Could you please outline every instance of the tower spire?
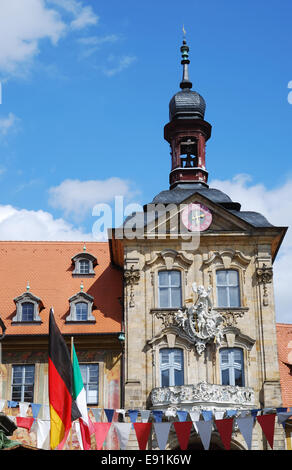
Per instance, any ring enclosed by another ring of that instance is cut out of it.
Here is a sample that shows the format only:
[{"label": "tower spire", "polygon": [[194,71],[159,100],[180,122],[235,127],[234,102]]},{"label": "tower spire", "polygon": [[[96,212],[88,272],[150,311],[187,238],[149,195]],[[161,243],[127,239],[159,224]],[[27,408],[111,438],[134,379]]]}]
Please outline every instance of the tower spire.
[{"label": "tower spire", "polygon": [[189,71],[188,66],[190,62],[188,52],[189,52],[189,48],[187,44],[185,36],[186,32],[183,25],[183,30],[184,36],[183,43],[180,49],[182,56],[181,64],[183,65],[183,75],[182,80],[180,84],[180,88],[183,89],[188,88],[192,88],[192,83],[189,79]]}]

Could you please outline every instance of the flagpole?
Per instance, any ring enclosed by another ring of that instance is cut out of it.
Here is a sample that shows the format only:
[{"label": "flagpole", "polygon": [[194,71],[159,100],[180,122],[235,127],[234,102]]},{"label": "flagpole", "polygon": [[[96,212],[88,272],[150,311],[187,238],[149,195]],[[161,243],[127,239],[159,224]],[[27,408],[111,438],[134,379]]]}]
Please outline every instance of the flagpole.
[{"label": "flagpole", "polygon": [[[71,352],[70,350],[71,356],[71,365],[73,362],[73,352],[74,338],[75,337],[71,336]],[[71,422],[70,435],[70,450],[73,450],[72,441],[72,424]]]}]

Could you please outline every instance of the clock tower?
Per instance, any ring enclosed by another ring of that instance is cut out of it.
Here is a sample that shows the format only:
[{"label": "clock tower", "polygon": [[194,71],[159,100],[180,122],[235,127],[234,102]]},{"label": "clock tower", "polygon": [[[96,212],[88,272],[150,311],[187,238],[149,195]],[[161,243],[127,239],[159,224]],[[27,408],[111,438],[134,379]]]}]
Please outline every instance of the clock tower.
[{"label": "clock tower", "polygon": [[195,183],[200,183],[204,186],[207,186],[208,174],[205,164],[205,151],[206,143],[211,135],[211,125],[204,118],[205,110],[206,106],[205,101],[201,95],[195,91],[191,90],[192,84],[189,78],[188,64],[190,63],[188,54],[189,48],[184,38],[181,48],[183,71],[182,80],[180,84],[181,91],[177,92],[170,101],[169,106],[169,122],[164,129],[164,138],[169,142],[171,149],[171,156],[170,189],[183,185]]}]

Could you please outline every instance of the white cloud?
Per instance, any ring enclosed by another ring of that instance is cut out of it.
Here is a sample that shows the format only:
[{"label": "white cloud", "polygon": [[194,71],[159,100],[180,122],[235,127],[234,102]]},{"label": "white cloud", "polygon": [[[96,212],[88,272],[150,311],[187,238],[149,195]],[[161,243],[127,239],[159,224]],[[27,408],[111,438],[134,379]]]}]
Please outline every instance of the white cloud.
[{"label": "white cloud", "polygon": [[0,136],[6,136],[9,132],[14,131],[16,131],[17,125],[19,121],[19,117],[18,119],[14,114],[10,112],[7,117],[0,117]]},{"label": "white cloud", "polygon": [[88,26],[97,25],[99,18],[94,12],[91,6],[84,6],[81,1],[73,0],[47,0],[51,3],[59,7],[74,16],[72,20],[71,19],[70,25],[72,29],[82,29]]},{"label": "white cloud", "polygon": [[90,210],[98,203],[109,203],[113,201],[116,196],[123,196],[128,198],[132,196],[133,194],[130,187],[130,183],[117,177],[113,177],[106,180],[92,180],[84,181],[68,179],[64,181],[58,186],[50,188],[49,193],[49,202],[52,207],[63,210],[66,215],[71,214],[76,217],[85,217]]},{"label": "white cloud", "polygon": [[108,66],[103,68],[103,73],[109,77],[111,77],[122,71],[127,68],[134,62],[136,61],[136,57],[134,56],[127,55],[120,57],[115,57],[114,55],[110,55],[108,58],[109,65]]},{"label": "white cloud", "polygon": [[7,76],[16,75],[18,76],[26,74],[33,61],[40,51],[40,44],[42,40],[49,40],[53,45],[57,45],[58,41],[72,30],[79,30],[96,24],[98,19],[90,6],[84,6],[83,2],[74,0],[1,0],[0,5],[0,70],[2,74]]},{"label": "white cloud", "polygon": [[61,218],[55,219],[50,213],[41,210],[37,211],[22,209],[17,209],[10,205],[0,205],[0,240],[30,240],[35,241],[39,240],[50,241],[86,241],[93,240],[93,235],[90,233],[85,233],[82,229],[76,228]]},{"label": "white cloud", "polygon": [[[292,180],[288,180],[282,186],[271,189],[266,188],[264,184],[253,184],[250,175],[236,175],[232,180],[214,180],[209,183],[211,187],[219,189],[229,195],[233,201],[240,202],[242,206],[241,210],[253,211],[262,213],[272,225],[292,227]],[[292,235],[291,228],[287,232],[274,264],[274,284],[276,308],[276,320],[285,323],[292,323],[291,303],[292,267]]]},{"label": "white cloud", "polygon": [[2,0],[0,4],[0,67],[1,71],[9,74],[17,74],[25,68],[39,52],[39,41],[43,39],[48,39],[54,44],[56,44],[67,27],[56,10],[47,8],[43,0]]},{"label": "white cloud", "polygon": [[98,50],[99,50],[102,45],[107,44],[111,44],[118,41],[120,38],[118,35],[114,34],[108,34],[110,35],[100,36],[88,36],[80,38],[76,41],[82,46],[82,53],[81,55],[84,59],[84,57],[88,57],[90,56]]}]

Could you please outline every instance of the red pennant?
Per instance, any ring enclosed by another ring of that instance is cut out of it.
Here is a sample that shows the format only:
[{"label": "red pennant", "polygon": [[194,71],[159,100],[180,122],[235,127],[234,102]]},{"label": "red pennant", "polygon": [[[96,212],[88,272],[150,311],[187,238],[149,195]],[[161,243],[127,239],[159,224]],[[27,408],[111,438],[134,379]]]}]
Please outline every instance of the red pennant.
[{"label": "red pennant", "polygon": [[138,422],[140,423],[133,423],[134,428],[135,430],[138,443],[140,451],[141,450],[146,450],[146,447],[150,432],[151,431],[152,423],[142,423]]},{"label": "red pennant", "polygon": [[257,416],[257,419],[267,440],[270,445],[270,446],[273,450],[274,432],[275,424],[275,420],[276,414],[267,414],[265,415]]},{"label": "red pennant", "polygon": [[80,428],[83,446],[84,450],[89,450],[91,449],[91,445],[90,432],[89,428],[82,418],[79,418]]},{"label": "red pennant", "polygon": [[111,422],[99,422],[97,423],[93,423],[94,425],[95,433],[96,445],[98,450],[102,450],[101,449],[108,433],[111,426]]},{"label": "red pennant", "polygon": [[32,417],[16,417],[16,422],[18,427],[20,427],[28,429],[30,431],[32,425],[34,421],[34,418]]},{"label": "red pennant", "polygon": [[225,419],[215,420],[215,423],[225,449],[226,450],[230,450],[230,446],[232,433],[233,425],[233,418],[229,418]]},{"label": "red pennant", "polygon": [[192,426],[192,421],[188,421],[186,422],[173,422],[174,426],[177,436],[181,450],[187,450],[190,434]]}]

